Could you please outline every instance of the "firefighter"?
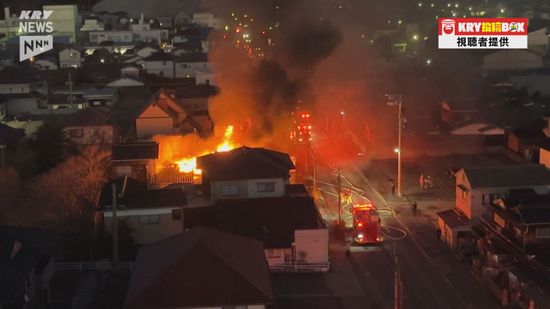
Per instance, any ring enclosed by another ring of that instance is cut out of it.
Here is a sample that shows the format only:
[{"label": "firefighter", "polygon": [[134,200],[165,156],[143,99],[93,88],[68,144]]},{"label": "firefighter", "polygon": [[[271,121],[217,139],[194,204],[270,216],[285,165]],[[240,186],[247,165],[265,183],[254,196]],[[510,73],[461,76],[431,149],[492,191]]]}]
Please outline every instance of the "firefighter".
[{"label": "firefighter", "polygon": [[412,212],[415,217],[417,213],[417,206],[418,206],[416,201],[413,201],[412,206],[411,204],[412,208]]},{"label": "firefighter", "polygon": [[395,192],[396,188],[395,184],[392,180],[391,187],[392,195],[395,196]]}]

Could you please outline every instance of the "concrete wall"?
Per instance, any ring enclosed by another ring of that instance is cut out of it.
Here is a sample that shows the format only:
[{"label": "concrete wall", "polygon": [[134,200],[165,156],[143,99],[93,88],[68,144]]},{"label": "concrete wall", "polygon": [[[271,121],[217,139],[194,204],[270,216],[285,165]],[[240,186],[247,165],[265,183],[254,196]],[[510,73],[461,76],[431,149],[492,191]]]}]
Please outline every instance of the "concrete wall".
[{"label": "concrete wall", "polygon": [[303,257],[303,262],[312,263],[327,263],[329,259],[328,249],[329,239],[328,229],[315,229],[313,230],[299,230],[295,231],[295,241],[296,259],[301,262]]}]

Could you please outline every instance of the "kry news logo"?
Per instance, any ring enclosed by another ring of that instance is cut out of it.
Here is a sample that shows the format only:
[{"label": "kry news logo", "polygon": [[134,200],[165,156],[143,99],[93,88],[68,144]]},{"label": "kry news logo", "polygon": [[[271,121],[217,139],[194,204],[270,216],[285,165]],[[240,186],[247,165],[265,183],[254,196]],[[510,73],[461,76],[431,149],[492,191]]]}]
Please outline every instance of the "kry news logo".
[{"label": "kry news logo", "polygon": [[50,50],[53,48],[53,37],[51,34],[54,30],[52,21],[47,21],[53,12],[52,10],[36,11],[26,10],[22,10],[20,15],[19,32],[25,34],[35,34],[33,35],[20,35],[20,41],[19,56],[20,62]]}]

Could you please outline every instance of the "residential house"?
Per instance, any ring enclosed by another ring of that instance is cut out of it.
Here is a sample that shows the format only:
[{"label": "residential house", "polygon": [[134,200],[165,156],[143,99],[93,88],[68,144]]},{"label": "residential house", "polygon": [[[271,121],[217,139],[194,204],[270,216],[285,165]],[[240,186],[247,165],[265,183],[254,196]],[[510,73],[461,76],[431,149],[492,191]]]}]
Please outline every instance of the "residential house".
[{"label": "residential house", "polygon": [[537,69],[542,68],[545,66],[542,54],[540,54],[534,51],[523,49],[510,49],[508,50],[503,50],[488,54],[489,55],[484,56],[483,61],[482,68],[484,72],[497,71],[516,71]]},{"label": "residential house", "polygon": [[174,78],[174,62],[171,55],[163,52],[158,52],[144,59],[145,61],[145,71],[149,74],[156,75],[162,77]]},{"label": "residential house", "polygon": [[143,87],[144,83],[135,79],[127,77],[124,77],[114,80],[107,84],[107,87],[113,88],[128,87]]},{"label": "residential house", "polygon": [[2,70],[0,70],[0,94],[28,94],[37,91],[44,93],[46,93],[47,86],[43,81],[41,75],[37,74],[39,72],[30,71],[19,68],[5,68]]},{"label": "residential house", "polygon": [[540,70],[531,70],[524,72],[520,72],[515,74],[511,74],[507,76],[507,81],[513,84],[519,89],[525,88],[530,96],[534,96],[537,92],[541,97],[550,97],[550,90],[547,86],[550,82],[550,74],[547,69],[542,69]]},{"label": "residential house", "polygon": [[192,19],[192,23],[203,26],[211,28],[218,30],[223,28],[224,26],[224,21],[222,18],[216,17],[212,13],[208,12],[201,12],[197,13],[194,13]]},{"label": "residential house", "polygon": [[121,67],[120,72],[121,77],[131,78],[136,80],[139,79],[142,68],[141,66],[136,64],[131,63],[129,64],[123,64]]},{"label": "residential house", "polygon": [[[2,146],[9,148],[14,148],[18,141],[25,136],[25,130],[23,129],[19,129],[13,128],[7,125],[0,123],[0,148],[2,148]],[[0,162],[0,167],[1,167],[4,162]],[[0,159],[2,159],[1,155]]]},{"label": "residential house", "polygon": [[452,98],[441,101],[439,105],[440,113],[440,117],[439,122],[441,129],[449,129],[453,128],[457,126],[463,125],[479,118],[480,108],[480,104],[478,100],[474,98]]},{"label": "residential house", "polygon": [[538,118],[526,124],[514,129],[508,133],[507,148],[519,154],[530,161],[538,162],[538,151],[539,147],[538,144],[542,142],[550,136],[550,132],[548,128],[548,122],[550,118]]},{"label": "residential house", "polygon": [[265,257],[271,270],[275,272],[282,271],[307,271],[316,272],[329,270],[328,243],[328,230],[313,200],[302,187],[304,194],[289,194],[279,197],[218,200],[213,207],[188,207],[184,209],[184,224],[187,229],[198,226],[208,226],[221,231],[257,240],[263,242]]},{"label": "residential house", "polygon": [[200,227],[189,230],[143,247],[139,251],[126,295],[125,309],[195,308],[213,309],[232,308],[264,309],[273,301],[273,297],[269,273],[262,252],[262,244],[257,241]]},{"label": "residential house", "polygon": [[549,36],[550,32],[549,32],[547,27],[544,27],[537,30],[529,32],[528,35],[528,45],[529,49],[543,54],[543,53],[547,51],[550,43],[550,38]]},{"label": "residential house", "polygon": [[526,189],[510,189],[503,197],[493,201],[484,216],[485,221],[490,224],[503,235],[524,249],[534,249],[538,246],[545,247],[550,243],[550,194],[539,194],[531,187]]},{"label": "residential house", "polygon": [[58,68],[57,60],[55,58],[46,56],[39,56],[39,57],[33,60],[31,65],[39,70],[57,70]]},{"label": "residential house", "polygon": [[184,134],[195,132],[200,135],[207,135],[212,132],[213,126],[211,119],[208,123],[200,122],[186,109],[184,105],[175,98],[175,93],[167,90],[161,90],[154,95],[150,101],[138,114],[135,120],[136,135],[138,139],[149,139],[155,135]]},{"label": "residential house", "polygon": [[183,87],[177,88],[175,92],[175,96],[178,101],[188,110],[193,114],[201,115],[199,114],[208,115],[209,102],[210,98],[218,94],[220,89],[212,85],[192,85],[194,86]]},{"label": "residential house", "polygon": [[133,35],[132,31],[126,30],[112,30],[108,31],[89,31],[89,42],[98,44],[106,41],[130,43],[133,42]]},{"label": "residential house", "polygon": [[[121,177],[114,180],[117,190],[117,218],[125,224],[130,230],[133,241],[140,245],[150,243],[176,234],[182,231],[181,210],[187,203],[187,194],[182,188],[174,187],[152,190],[148,188],[147,182],[140,181],[129,177]],[[103,189],[100,198],[100,212],[105,232],[111,235],[113,220],[113,196],[112,192],[113,183],[107,183]]]},{"label": "residential house", "polygon": [[59,52],[59,68],[78,68],[82,67],[83,61],[82,51],[80,48],[73,46],[68,46]]},{"label": "residential house", "polygon": [[285,185],[289,184],[290,170],[295,168],[288,154],[262,148],[251,148],[245,146],[225,152],[219,152],[203,156],[197,158],[197,167],[202,170],[203,184],[205,193],[210,195],[213,201],[224,199],[263,198],[264,197],[281,197],[285,195]]},{"label": "residential house", "polygon": [[53,233],[45,230],[24,228],[12,226],[0,226],[0,272],[1,276],[0,283],[0,308],[11,308],[15,309],[36,308],[45,308],[49,307],[49,285],[55,271],[54,258],[54,241]]},{"label": "residential house", "polygon": [[513,165],[490,167],[464,168],[456,173],[456,208],[460,211],[470,220],[476,220],[480,218],[488,206],[492,204],[494,200],[502,197],[511,189],[531,188],[540,194],[548,193],[550,189],[550,170],[541,165],[535,164],[530,164],[526,165]]},{"label": "residential house", "polygon": [[96,16],[86,16],[82,18],[83,22],[82,21],[82,26],[80,29],[81,32],[94,31],[101,31],[105,30],[105,27],[102,21]]},{"label": "residential house", "polygon": [[196,77],[196,72],[207,72],[212,70],[212,64],[208,62],[208,58],[207,54],[201,53],[195,53],[191,54],[183,54],[180,56],[174,58],[175,72],[175,78],[192,78]]},{"label": "residential house", "polygon": [[128,176],[143,182],[147,183],[149,179],[156,171],[156,167],[155,163],[158,158],[159,150],[159,145],[155,142],[147,142],[145,143],[135,143],[115,144],[112,148],[112,156],[111,160],[113,177],[121,177]]},{"label": "residential house", "polygon": [[204,52],[202,48],[202,45],[200,40],[188,40],[177,43],[175,43],[171,52],[173,56],[177,56],[175,57],[181,56],[185,54],[196,53],[200,53]]},{"label": "residential house", "polygon": [[472,233],[470,221],[463,213],[456,208],[443,211],[437,213],[438,217],[438,228],[441,232],[440,238],[450,249],[456,253],[460,252],[461,245],[463,244],[465,239],[467,240],[471,237]]},{"label": "residential house", "polygon": [[88,109],[84,109],[68,116],[63,122],[63,132],[66,139],[78,147],[95,146],[110,148],[117,140],[116,129],[111,123],[109,119],[109,113],[104,110],[89,108]]},{"label": "residential house", "polygon": [[151,24],[144,21],[144,15],[142,14],[137,24],[131,24],[130,27],[135,41],[148,42],[153,42],[160,45],[161,39],[161,29],[151,29]]}]

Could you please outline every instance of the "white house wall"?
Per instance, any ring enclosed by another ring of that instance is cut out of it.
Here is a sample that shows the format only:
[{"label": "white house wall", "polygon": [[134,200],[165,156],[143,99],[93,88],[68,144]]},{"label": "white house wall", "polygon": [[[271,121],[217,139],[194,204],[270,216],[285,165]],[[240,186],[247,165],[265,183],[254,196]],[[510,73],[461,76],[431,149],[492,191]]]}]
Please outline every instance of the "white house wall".
[{"label": "white house wall", "polygon": [[327,229],[315,229],[311,230],[295,230],[295,244],[296,258],[300,263],[303,257],[303,262],[312,263],[327,263],[329,258],[328,253],[328,249],[329,237]]}]

